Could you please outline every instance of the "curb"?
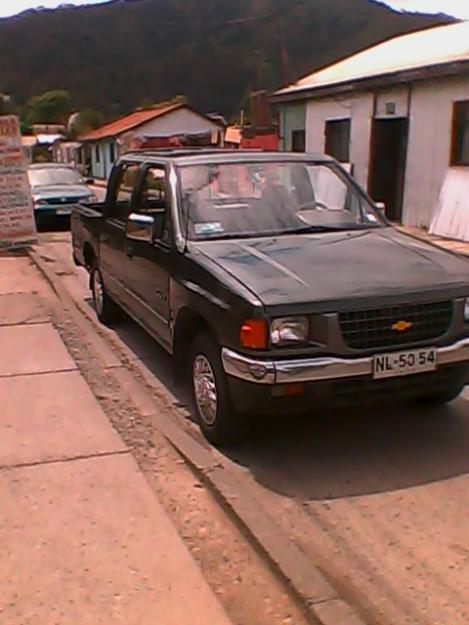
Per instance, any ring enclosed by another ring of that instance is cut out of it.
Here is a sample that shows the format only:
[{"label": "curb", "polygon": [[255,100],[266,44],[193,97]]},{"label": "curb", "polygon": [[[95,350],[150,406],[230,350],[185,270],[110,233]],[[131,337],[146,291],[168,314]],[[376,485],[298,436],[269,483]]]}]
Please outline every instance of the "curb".
[{"label": "curb", "polygon": [[[177,400],[149,371],[144,364],[130,357],[132,353],[126,345],[98,322],[90,308],[83,302],[77,301],[36,251],[29,249],[29,256],[50,284],[66,310],[85,317],[92,325],[96,333],[91,343],[99,355],[110,358],[109,341],[123,356],[118,367],[112,365],[108,367],[109,375],[113,375],[118,382],[122,383],[119,372],[127,372],[126,387],[137,408],[152,418],[157,429],[193,470],[252,543],[255,547],[303,606],[312,625],[367,625],[355,607],[341,597],[326,577],[306,556],[249,492],[238,477],[213,454],[211,448],[205,446],[180,426],[181,410],[177,408]],[[81,328],[89,333],[89,325],[82,318]],[[132,377],[132,369],[141,381]]]}]

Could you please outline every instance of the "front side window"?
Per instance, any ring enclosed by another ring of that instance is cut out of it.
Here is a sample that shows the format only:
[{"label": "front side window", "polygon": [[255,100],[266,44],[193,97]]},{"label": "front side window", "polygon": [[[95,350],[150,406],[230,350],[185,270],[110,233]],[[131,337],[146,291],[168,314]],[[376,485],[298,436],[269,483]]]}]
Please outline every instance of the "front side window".
[{"label": "front side window", "polygon": [[302,162],[260,162],[180,167],[179,173],[181,205],[181,222],[185,225],[188,237],[194,239],[269,236],[324,231],[373,228],[383,225],[383,221],[365,195],[358,190],[340,168],[333,164]]},{"label": "front side window", "polygon": [[469,166],[469,100],[465,101],[461,101],[454,104],[453,125],[453,132],[452,151],[451,164],[454,166]]}]

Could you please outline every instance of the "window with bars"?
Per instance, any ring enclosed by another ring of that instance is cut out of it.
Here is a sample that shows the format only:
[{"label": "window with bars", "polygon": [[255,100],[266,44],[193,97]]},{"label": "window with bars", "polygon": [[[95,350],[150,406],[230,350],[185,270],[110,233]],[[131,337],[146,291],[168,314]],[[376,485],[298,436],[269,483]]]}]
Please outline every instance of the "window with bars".
[{"label": "window with bars", "polygon": [[350,162],[350,148],[351,120],[349,119],[344,119],[340,120],[327,120],[325,126],[325,153],[333,157],[338,161],[342,163],[346,163]]},{"label": "window with bars", "polygon": [[291,134],[292,146],[292,152],[305,152],[306,146],[306,141],[305,130],[293,130]]}]

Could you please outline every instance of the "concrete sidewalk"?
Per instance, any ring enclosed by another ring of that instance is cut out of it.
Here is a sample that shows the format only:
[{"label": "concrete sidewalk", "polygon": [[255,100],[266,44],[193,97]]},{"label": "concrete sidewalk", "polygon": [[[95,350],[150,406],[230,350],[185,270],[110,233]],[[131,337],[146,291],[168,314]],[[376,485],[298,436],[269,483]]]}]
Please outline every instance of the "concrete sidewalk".
[{"label": "concrete sidewalk", "polygon": [[0,256],[0,580],[0,623],[11,625],[229,625],[229,621],[198,567],[119,436],[112,427],[81,375],[50,320],[46,303],[48,287],[28,258]]}]

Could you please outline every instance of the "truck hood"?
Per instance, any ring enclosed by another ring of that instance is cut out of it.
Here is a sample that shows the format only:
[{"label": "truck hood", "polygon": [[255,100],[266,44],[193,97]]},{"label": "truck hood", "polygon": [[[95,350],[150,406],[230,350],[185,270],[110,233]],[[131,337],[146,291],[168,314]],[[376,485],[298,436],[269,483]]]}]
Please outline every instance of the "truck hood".
[{"label": "truck hood", "polygon": [[411,294],[413,302],[437,298],[469,296],[469,261],[391,228],[373,229],[373,230],[286,236],[274,238],[249,239],[196,243],[197,250],[244,285],[261,300],[265,307],[277,306],[287,309],[291,305],[316,311],[340,310],[369,305],[373,306],[392,302],[408,302]]},{"label": "truck hood", "polygon": [[92,191],[85,185],[55,185],[53,186],[38,186],[32,188],[32,193],[35,200],[44,200],[62,198],[84,198],[92,195]]}]

